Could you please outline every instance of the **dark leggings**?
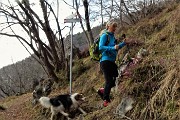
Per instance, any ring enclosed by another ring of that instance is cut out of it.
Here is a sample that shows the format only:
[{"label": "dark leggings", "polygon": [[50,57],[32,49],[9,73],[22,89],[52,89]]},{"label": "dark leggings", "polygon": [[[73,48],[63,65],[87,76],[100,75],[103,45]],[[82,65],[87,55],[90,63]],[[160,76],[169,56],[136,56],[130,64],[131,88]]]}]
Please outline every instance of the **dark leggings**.
[{"label": "dark leggings", "polygon": [[100,61],[100,66],[102,71],[104,75],[105,80],[105,84],[104,91],[103,100],[106,100],[110,102],[110,98],[109,97],[111,89],[111,88],[115,86],[115,82],[116,78],[118,75],[117,66],[114,62],[108,61],[102,61],[101,63]]}]

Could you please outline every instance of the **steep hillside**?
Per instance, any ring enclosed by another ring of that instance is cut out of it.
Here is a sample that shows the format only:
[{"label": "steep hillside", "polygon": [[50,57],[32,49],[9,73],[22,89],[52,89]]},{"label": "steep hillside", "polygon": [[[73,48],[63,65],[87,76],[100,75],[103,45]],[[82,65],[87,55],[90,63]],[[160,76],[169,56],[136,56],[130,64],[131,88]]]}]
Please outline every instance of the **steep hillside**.
[{"label": "steep hillside", "polygon": [[[79,60],[75,61],[73,68],[73,92],[82,92],[87,97],[86,102],[82,104],[82,108],[89,113],[85,116],[81,116],[79,112],[75,113],[71,113],[75,116],[73,120],[118,120],[122,119],[143,120],[180,120],[180,48],[180,4],[173,4],[168,6],[159,13],[152,17],[146,18],[141,21],[135,25],[124,29],[118,32],[118,35],[125,33],[130,37],[139,41],[143,42],[144,44],[140,46],[134,46],[130,48],[130,54],[133,58],[138,51],[138,50],[143,47],[148,50],[149,55],[143,58],[142,62],[138,64],[131,69],[132,74],[130,76],[121,78],[118,91],[117,93],[112,92],[111,97],[112,97],[112,101],[108,107],[102,107],[102,101],[95,91],[104,85],[103,75],[99,71],[98,62],[91,61],[89,57]],[[6,108],[6,110],[0,110],[0,120],[46,120],[50,118],[50,113],[48,109],[43,109],[39,104],[35,106],[31,106],[31,101],[32,97],[30,93],[19,96],[13,96],[6,99],[0,101],[0,105]],[[132,98],[134,102],[131,110],[126,113],[126,117],[121,118],[120,113],[117,113],[118,109],[118,105],[120,104],[122,99],[128,97]],[[58,94],[65,93],[69,93],[68,81],[65,81],[58,86],[55,86],[56,88],[51,94],[50,96],[54,96]],[[63,120],[63,117],[59,116],[59,120]],[[63,75],[59,74],[59,77],[63,78]]]}]

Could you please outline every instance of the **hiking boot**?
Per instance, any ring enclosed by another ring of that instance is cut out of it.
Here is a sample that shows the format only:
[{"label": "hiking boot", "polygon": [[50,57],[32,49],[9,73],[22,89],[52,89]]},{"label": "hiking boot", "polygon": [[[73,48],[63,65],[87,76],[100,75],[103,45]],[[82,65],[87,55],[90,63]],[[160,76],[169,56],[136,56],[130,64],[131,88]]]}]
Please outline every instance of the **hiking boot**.
[{"label": "hiking boot", "polygon": [[105,107],[107,107],[110,102],[106,100],[104,100],[103,105]]},{"label": "hiking boot", "polygon": [[98,94],[101,98],[102,99],[103,99],[104,89],[105,88],[100,88],[97,92]]}]

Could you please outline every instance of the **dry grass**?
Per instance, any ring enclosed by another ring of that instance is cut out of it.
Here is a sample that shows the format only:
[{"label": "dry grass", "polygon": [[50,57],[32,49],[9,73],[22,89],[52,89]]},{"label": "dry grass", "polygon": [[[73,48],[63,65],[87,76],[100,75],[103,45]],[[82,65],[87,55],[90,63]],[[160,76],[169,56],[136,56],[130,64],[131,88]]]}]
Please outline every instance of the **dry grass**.
[{"label": "dry grass", "polygon": [[[169,120],[172,120],[172,116],[175,117],[172,114],[177,111],[177,109],[174,102],[175,102],[175,97],[177,88],[176,88],[179,78],[175,77],[176,76],[178,71],[175,69],[173,69],[166,73],[166,77],[161,81],[159,89],[155,92],[155,94],[151,97],[146,106],[143,110],[141,114],[140,119],[155,119],[155,120],[159,118],[165,118]],[[160,113],[161,111],[161,115]]]}]

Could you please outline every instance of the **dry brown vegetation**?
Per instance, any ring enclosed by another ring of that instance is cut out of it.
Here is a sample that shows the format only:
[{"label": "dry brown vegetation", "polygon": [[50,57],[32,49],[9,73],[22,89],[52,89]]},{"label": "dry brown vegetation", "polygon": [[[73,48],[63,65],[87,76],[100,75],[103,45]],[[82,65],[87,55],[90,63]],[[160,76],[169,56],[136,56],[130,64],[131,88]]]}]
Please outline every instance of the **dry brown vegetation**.
[{"label": "dry brown vegetation", "polygon": [[[132,37],[136,38],[144,42],[144,45],[131,49],[132,55],[133,56],[139,48],[143,47],[149,50],[149,55],[143,59],[143,61],[133,70],[133,74],[131,77],[122,79],[122,81],[119,86],[119,90],[116,94],[112,92],[112,102],[108,107],[104,108],[101,105],[102,101],[95,91],[104,84],[103,75],[99,72],[98,63],[91,61],[89,57],[77,61],[79,62],[75,62],[73,69],[73,92],[80,92],[84,93],[87,98],[82,108],[89,113],[85,116],[81,116],[79,112],[73,113],[74,119],[81,120],[117,120],[122,119],[114,114],[116,107],[120,104],[121,100],[124,96],[130,96],[136,101],[133,105],[133,109],[125,115],[134,120],[180,120],[180,51],[180,4],[173,4],[168,6],[160,13],[153,17],[145,19],[140,22],[134,26],[128,28],[124,31],[120,31],[119,34],[125,32]],[[0,101],[0,105],[8,109],[4,111],[0,111],[0,120],[45,120],[50,118],[49,110],[43,109],[40,105],[32,106],[31,103],[31,94],[29,93],[21,96],[13,96]],[[58,94],[65,93],[69,93],[68,81],[65,81],[59,85],[55,85],[56,89],[52,92],[50,96],[54,96]],[[63,75],[59,74],[59,78],[63,79]],[[59,116],[59,120],[65,119],[63,117]]]}]

